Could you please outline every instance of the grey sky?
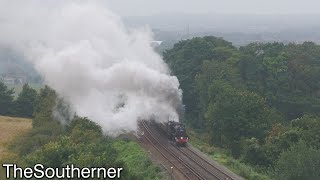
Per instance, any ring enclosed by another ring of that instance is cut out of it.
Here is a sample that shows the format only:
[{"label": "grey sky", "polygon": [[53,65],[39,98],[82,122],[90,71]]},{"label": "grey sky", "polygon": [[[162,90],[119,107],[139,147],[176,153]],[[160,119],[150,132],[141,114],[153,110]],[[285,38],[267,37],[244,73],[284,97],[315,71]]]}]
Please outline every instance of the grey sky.
[{"label": "grey sky", "polygon": [[209,13],[245,14],[312,14],[319,14],[320,0],[107,0],[107,4],[113,11],[122,16],[150,15],[160,13],[170,13],[174,12],[183,13]]}]

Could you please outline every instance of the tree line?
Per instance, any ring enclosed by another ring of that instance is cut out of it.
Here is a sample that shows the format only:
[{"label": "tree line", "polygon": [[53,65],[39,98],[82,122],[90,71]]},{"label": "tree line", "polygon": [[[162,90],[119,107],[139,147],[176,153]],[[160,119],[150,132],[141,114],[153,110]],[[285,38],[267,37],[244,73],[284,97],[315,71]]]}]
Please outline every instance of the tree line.
[{"label": "tree line", "polygon": [[186,106],[186,122],[199,130],[210,135],[209,143],[227,149],[233,157],[267,172],[277,179],[320,179],[320,173],[316,170],[320,165],[320,61],[320,46],[312,42],[307,42],[300,44],[291,43],[285,44],[276,42],[272,43],[254,43],[238,48],[234,47],[231,43],[219,38],[208,36],[180,41],[171,49],[164,52],[163,56],[174,74],[178,77],[183,93],[183,101]]},{"label": "tree line", "polygon": [[32,117],[33,111],[34,106],[38,96],[37,91],[32,88],[27,84],[24,85],[21,92],[19,94],[17,98],[14,98],[14,93],[15,93],[13,89],[9,89],[1,80],[0,83],[0,115],[6,115],[24,117]]}]

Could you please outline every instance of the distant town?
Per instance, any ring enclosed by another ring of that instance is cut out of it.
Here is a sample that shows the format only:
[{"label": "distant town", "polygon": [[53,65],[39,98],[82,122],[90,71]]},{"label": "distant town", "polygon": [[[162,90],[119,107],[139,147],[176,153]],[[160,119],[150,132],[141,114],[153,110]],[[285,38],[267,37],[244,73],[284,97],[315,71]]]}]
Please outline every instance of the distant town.
[{"label": "distant town", "polygon": [[0,77],[0,81],[1,81],[6,84],[8,85],[12,85],[23,84],[27,83],[27,77],[23,76],[17,76],[5,74],[1,74]]}]

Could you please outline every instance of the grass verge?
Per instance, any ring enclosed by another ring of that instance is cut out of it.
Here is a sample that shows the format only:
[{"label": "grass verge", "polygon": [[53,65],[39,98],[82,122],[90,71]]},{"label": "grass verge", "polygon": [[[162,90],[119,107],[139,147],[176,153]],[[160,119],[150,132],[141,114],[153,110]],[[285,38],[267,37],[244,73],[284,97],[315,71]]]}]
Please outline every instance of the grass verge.
[{"label": "grass verge", "polygon": [[139,177],[144,177],[143,179],[147,180],[149,179],[153,179],[157,180],[163,178],[159,175],[161,170],[158,166],[152,164],[151,160],[149,158],[144,150],[135,142],[133,142],[117,141],[113,143],[113,147],[118,151],[119,155],[118,154],[118,159],[124,162],[127,167],[129,172]]},{"label": "grass verge", "polygon": [[271,178],[263,174],[258,172],[252,167],[241,162],[240,161],[233,158],[224,150],[220,148],[215,147],[206,142],[208,141],[209,137],[209,136],[202,134],[201,135],[195,131],[191,129],[188,129],[188,134],[190,138],[190,143],[204,153],[220,164],[225,166],[233,172],[246,179],[251,180],[267,180],[271,179]]}]

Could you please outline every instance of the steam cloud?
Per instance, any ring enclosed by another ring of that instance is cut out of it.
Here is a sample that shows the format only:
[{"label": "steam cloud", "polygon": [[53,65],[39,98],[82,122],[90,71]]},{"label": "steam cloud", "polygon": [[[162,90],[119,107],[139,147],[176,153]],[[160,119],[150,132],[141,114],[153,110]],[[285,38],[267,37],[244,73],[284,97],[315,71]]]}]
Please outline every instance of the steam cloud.
[{"label": "steam cloud", "polygon": [[54,88],[71,106],[78,115],[88,117],[100,125],[106,134],[116,135],[124,131],[136,131],[138,119],[147,119],[154,118],[158,121],[178,120],[178,114],[176,110],[181,104],[181,92],[177,78],[169,75],[169,70],[159,55],[154,52],[150,45],[152,40],[150,31],[146,28],[130,30],[125,27],[119,17],[106,8],[106,5],[95,1],[59,1],[52,3],[53,1],[8,1],[0,1],[0,41],[14,46],[22,50],[38,71],[45,78],[45,83]]}]

